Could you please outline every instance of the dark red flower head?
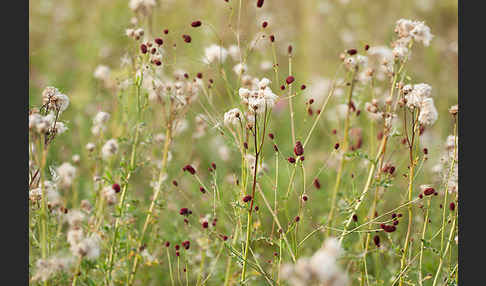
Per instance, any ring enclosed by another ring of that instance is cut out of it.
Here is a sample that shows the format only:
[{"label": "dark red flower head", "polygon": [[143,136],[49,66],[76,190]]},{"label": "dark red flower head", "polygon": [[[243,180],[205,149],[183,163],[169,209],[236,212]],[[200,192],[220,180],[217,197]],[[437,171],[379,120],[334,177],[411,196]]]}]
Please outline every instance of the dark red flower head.
[{"label": "dark red flower head", "polygon": [[246,203],[250,201],[251,201],[252,197],[251,195],[248,195],[244,196],[242,200],[244,200],[242,201]]},{"label": "dark red flower head", "polygon": [[257,0],[257,7],[260,8],[263,6],[264,2],[264,0]]},{"label": "dark red flower head", "polygon": [[185,34],[183,35],[182,36],[183,40],[187,43],[191,43],[191,39],[192,40],[190,35]]},{"label": "dark red flower head", "polygon": [[188,216],[188,215],[192,214],[192,210],[191,212],[188,208],[181,208],[179,212],[180,215]]},{"label": "dark red flower head", "polygon": [[262,27],[265,28],[268,26],[268,22],[266,21],[265,20],[262,24]]},{"label": "dark red flower head", "polygon": [[197,21],[193,21],[191,24],[192,27],[200,27],[202,23],[200,20],[195,20]]},{"label": "dark red flower head", "polygon": [[377,235],[376,234],[373,238],[374,244],[378,247],[380,247],[380,237]]},{"label": "dark red flower head", "polygon": [[112,186],[112,189],[117,193],[119,193],[121,189],[119,184],[118,183],[114,183]]},{"label": "dark red flower head", "polygon": [[314,179],[313,183],[316,189],[320,189],[321,187],[320,183],[317,177],[316,179]]},{"label": "dark red flower head", "polygon": [[187,241],[184,241],[181,243],[182,245],[186,250],[190,248],[190,241],[186,240]]},{"label": "dark red flower head", "polygon": [[356,49],[351,49],[347,50],[347,53],[350,55],[354,55],[358,52],[357,51]]},{"label": "dark red flower head", "polygon": [[290,84],[295,81],[295,78],[291,75],[286,78],[286,83],[289,84]]},{"label": "dark red flower head", "polygon": [[202,223],[202,227],[205,229],[208,228],[208,224],[209,225],[207,221],[205,221]]},{"label": "dark red flower head", "polygon": [[430,195],[434,194],[435,190],[434,188],[430,187],[428,188],[427,188],[423,191],[424,195]]},{"label": "dark red flower head", "polygon": [[194,175],[196,172],[196,170],[189,164],[183,167],[183,171],[187,171],[191,174]]},{"label": "dark red flower head", "polygon": [[146,45],[145,44],[141,44],[140,47],[141,52],[144,54],[146,54],[148,51],[148,49]]},{"label": "dark red flower head", "polygon": [[294,153],[296,156],[300,156],[303,155],[304,151],[303,145],[302,145],[301,141],[297,141],[294,148]]},{"label": "dark red flower head", "polygon": [[290,163],[294,164],[296,161],[297,160],[293,157],[288,157],[288,159],[287,159],[289,163]]},{"label": "dark red flower head", "polygon": [[153,41],[158,45],[161,46],[163,44],[163,40],[161,38],[157,38]]}]

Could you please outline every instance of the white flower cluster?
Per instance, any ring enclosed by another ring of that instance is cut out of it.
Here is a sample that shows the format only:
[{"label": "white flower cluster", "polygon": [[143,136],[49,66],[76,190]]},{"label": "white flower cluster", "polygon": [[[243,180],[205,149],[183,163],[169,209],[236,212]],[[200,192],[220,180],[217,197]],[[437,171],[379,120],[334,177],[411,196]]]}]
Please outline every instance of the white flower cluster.
[{"label": "white flower cluster", "polygon": [[250,90],[246,88],[239,88],[239,95],[244,105],[248,105],[250,112],[259,114],[265,112],[265,108],[269,109],[273,107],[278,99],[277,95],[273,93],[269,86],[271,82],[268,78],[264,78],[258,81],[257,88]]},{"label": "white flower cluster", "polygon": [[417,42],[420,42],[424,44],[424,46],[428,46],[433,37],[428,26],[424,22],[418,21],[414,21],[406,19],[401,19],[396,22],[395,32],[398,34],[399,40],[402,46],[406,46],[412,39]]},{"label": "white flower cluster", "polygon": [[[57,188],[57,184],[51,181],[47,180],[44,183],[45,192],[47,200],[47,203],[53,207],[59,206],[61,203],[61,198]],[[40,201],[42,198],[42,188],[40,184],[38,187],[33,189],[29,191],[29,199],[32,201]]]},{"label": "white flower cluster", "polygon": [[118,151],[119,148],[118,143],[116,139],[109,139],[103,146],[101,152],[102,152],[102,156],[104,160],[107,160],[114,156]]},{"label": "white flower cluster", "polygon": [[420,112],[418,119],[421,124],[426,125],[433,125],[438,118],[438,113],[435,107],[434,102],[432,97],[432,88],[429,84],[421,83],[420,84],[410,85],[411,84],[405,85],[402,89],[402,91],[405,96],[406,102],[407,107],[411,109],[419,108]]},{"label": "white flower cluster", "polygon": [[42,93],[42,100],[45,107],[49,110],[54,110],[60,112],[62,112],[66,110],[69,105],[69,99],[66,95],[61,93],[57,88],[53,87],[46,87]]},{"label": "white flower cluster", "polygon": [[[458,143],[459,145],[458,137],[453,135],[449,135],[446,140],[443,153],[438,164],[433,167],[433,171],[438,174],[437,178],[439,182],[447,182],[447,189],[450,193],[458,191],[458,176],[459,178],[458,169]],[[451,166],[453,171],[450,173]]]},{"label": "white flower cluster", "polygon": [[142,36],[144,36],[144,29],[140,28],[135,29],[131,28],[129,28],[125,30],[125,35],[133,39],[137,40],[137,41],[141,39]]},{"label": "white flower cluster", "polygon": [[68,162],[66,162],[57,167],[56,172],[59,177],[59,184],[61,188],[67,188],[71,187],[76,174],[76,169],[73,165]]},{"label": "white flower cluster", "polygon": [[32,279],[34,282],[39,280],[43,282],[47,280],[52,276],[59,272],[64,272],[68,273],[74,261],[73,257],[53,256],[46,259],[41,259],[37,260],[36,265],[36,271]]},{"label": "white flower cluster", "polygon": [[228,51],[225,48],[215,44],[213,44],[206,48],[205,49],[205,55],[203,59],[203,63],[210,64],[216,61],[219,63],[223,63],[226,59],[228,55]]},{"label": "white flower cluster", "polygon": [[224,124],[227,125],[231,126],[232,125],[238,125],[241,121],[243,116],[241,111],[237,108],[233,108],[225,113],[224,116]]},{"label": "white flower cluster", "polygon": [[129,8],[135,13],[138,13],[142,15],[146,16],[151,14],[153,9],[156,5],[156,4],[155,0],[130,0],[129,4]]},{"label": "white flower cluster", "polygon": [[82,227],[82,223],[84,219],[84,215],[81,211],[77,210],[71,210],[67,216],[67,220],[69,225],[69,229],[67,233],[67,241],[70,245],[70,250],[73,255],[90,260],[94,260],[99,257],[100,253],[100,238],[97,234],[93,234],[89,237],[85,237]]},{"label": "white flower cluster", "polygon": [[51,134],[49,133],[61,134],[65,132],[68,128],[64,123],[59,121],[55,122],[56,116],[52,113],[47,114],[49,115],[43,116],[38,113],[32,113],[29,117],[29,130],[30,130],[39,134]]},{"label": "white flower cluster", "polygon": [[101,111],[96,114],[96,115],[93,119],[93,126],[91,130],[93,135],[98,135],[106,130],[106,124],[110,118],[110,114],[106,112]]},{"label": "white flower cluster", "polygon": [[110,68],[108,66],[104,65],[99,65],[95,70],[93,75],[94,77],[95,78],[99,80],[105,81],[109,80],[111,72]]},{"label": "white flower cluster", "polygon": [[330,238],[325,241],[324,246],[320,249],[311,257],[305,257],[299,258],[295,264],[284,264],[281,270],[282,277],[289,282],[289,285],[300,286],[316,285],[337,286],[345,286],[349,284],[349,280],[346,273],[341,270],[337,262],[337,258],[341,255],[342,250],[339,241],[335,238]]}]

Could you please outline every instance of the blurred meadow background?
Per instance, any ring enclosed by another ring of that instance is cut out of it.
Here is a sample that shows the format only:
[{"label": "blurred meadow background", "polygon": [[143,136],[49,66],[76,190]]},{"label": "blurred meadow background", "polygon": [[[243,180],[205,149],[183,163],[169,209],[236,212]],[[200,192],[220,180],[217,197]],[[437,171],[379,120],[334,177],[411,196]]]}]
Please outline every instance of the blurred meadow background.
[{"label": "blurred meadow background", "polygon": [[[241,148],[223,125],[224,112],[236,106],[231,93],[238,95],[240,77],[232,70],[239,60],[230,53],[220,67],[204,63],[205,49],[213,43],[228,48],[237,44],[237,30],[242,50],[254,46],[246,59],[247,73],[254,77],[271,79],[273,92],[280,97],[288,96],[289,88],[285,83],[289,69],[288,45],[292,45],[291,74],[295,77],[293,105],[296,139],[305,141],[335,77],[346,79],[340,55],[351,48],[366,56],[365,47],[389,46],[396,37],[395,24],[401,18],[424,21],[434,36],[429,46],[415,45],[406,67],[405,83],[428,83],[431,87],[439,119],[430,127],[426,127],[415,150],[419,159],[413,192],[414,199],[421,193],[420,185],[432,185],[440,196],[414,203],[410,266],[404,270],[400,263],[408,222],[407,206],[394,212],[404,214],[394,233],[380,231],[381,245],[372,244],[365,231],[349,234],[343,241],[344,254],[339,258],[340,266],[349,278],[350,285],[457,285],[457,244],[452,242],[445,259],[439,258],[446,244],[439,240],[444,230],[447,242],[450,223],[443,225],[443,210],[447,208],[446,220],[455,220],[449,209],[453,194],[444,200],[444,182],[437,178],[433,167],[440,163],[447,137],[454,133],[454,121],[448,111],[458,100],[458,9],[456,0],[415,0],[401,1],[379,0],[266,0],[262,8],[256,8],[256,1],[218,0],[158,0],[147,16],[133,11],[126,0],[29,0],[29,109],[42,106],[42,90],[52,85],[69,97],[69,106],[61,115],[68,130],[58,135],[49,146],[46,165],[55,169],[67,161],[77,169],[68,188],[59,188],[62,206],[70,210],[79,209],[84,199],[97,208],[101,188],[96,183],[125,185],[125,167],[136,144],[136,167],[129,178],[123,216],[117,244],[111,240],[117,208],[101,209],[103,218],[100,229],[94,229],[87,219],[83,227],[87,233],[97,232],[101,238],[99,260],[74,263],[61,275],[32,279],[32,284],[69,285],[229,285],[299,285],[280,271],[282,265],[292,262],[272,214],[261,197],[254,197],[258,211],[253,214],[250,254],[246,280],[241,281],[242,261],[236,257],[244,253],[247,219],[241,197],[251,191],[251,175],[245,192],[241,190]],[[277,101],[266,130],[276,138],[266,138],[263,147],[263,173],[257,179],[272,208],[279,201],[279,218],[297,258],[312,256],[331,233],[339,238],[340,232],[320,227],[327,223],[340,160],[334,147],[342,140],[345,119],[342,109],[346,104],[347,85],[337,87],[305,148],[305,167],[294,169],[286,158],[295,154],[288,100]],[[146,40],[163,38],[162,73],[164,79],[186,72],[191,80],[201,73],[204,86],[211,85],[211,104],[193,103],[185,114],[171,143],[163,186],[145,240],[140,238],[163,158],[166,127],[160,107],[148,100],[142,119],[137,114],[137,89],[134,85],[140,42],[126,36],[126,29],[143,27]],[[366,158],[373,158],[380,140],[379,125],[370,124],[364,107],[372,92],[384,99],[391,82],[386,78],[376,81],[376,86],[356,85],[353,103],[361,113],[352,116],[350,143],[361,142],[345,167],[337,196],[334,227],[342,230],[350,214],[349,209],[365,185],[369,170]],[[355,227],[370,220],[375,189],[380,189],[376,212],[381,215],[402,206],[407,200],[409,157],[401,131],[390,137],[384,161],[395,168],[394,174],[373,185],[356,214]],[[51,216],[47,227],[49,240],[48,255],[70,252],[65,236],[69,228]],[[36,233],[39,207],[31,206],[29,276],[36,276],[41,253]],[[116,159],[105,164],[85,146],[93,141],[98,151],[109,138],[117,138],[120,147]],[[100,110],[111,114],[101,138],[92,134],[93,119]],[[172,246],[191,240],[191,248],[179,257]],[[197,168],[197,180],[181,169],[190,163]],[[420,246],[425,213],[430,219],[425,236],[427,241]],[[193,212],[186,223],[179,213],[184,206]],[[136,255],[141,259],[136,275],[129,277]],[[327,281],[300,285],[347,285]],[[139,139],[133,144],[135,125],[140,124]],[[100,75],[99,66],[109,67],[108,75]],[[203,25],[195,30],[190,23],[201,20]],[[184,33],[192,37],[190,45],[181,38]],[[273,69],[275,60],[278,64],[278,81]],[[274,141],[282,155],[274,155]],[[295,216],[302,216],[297,232]],[[114,263],[109,257],[112,250],[117,254]],[[274,199],[274,185],[279,186],[278,194]],[[421,265],[415,255],[422,251]],[[442,270],[434,282],[439,263]],[[302,208],[302,194],[308,195]],[[206,221],[215,226],[200,227]],[[269,41],[270,34],[276,38],[273,44]],[[292,197],[284,198],[288,188]],[[269,27],[261,28],[265,20]]]}]

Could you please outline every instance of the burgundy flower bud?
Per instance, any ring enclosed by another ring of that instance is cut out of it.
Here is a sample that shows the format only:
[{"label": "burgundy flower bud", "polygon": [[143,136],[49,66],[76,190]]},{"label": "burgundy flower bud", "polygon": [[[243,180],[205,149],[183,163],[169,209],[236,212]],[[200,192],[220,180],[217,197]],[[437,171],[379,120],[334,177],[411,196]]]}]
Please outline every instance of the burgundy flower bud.
[{"label": "burgundy flower bud", "polygon": [[270,37],[269,37],[271,42],[274,42],[275,40],[275,36],[274,35],[270,35]]},{"label": "burgundy flower bud", "polygon": [[202,227],[205,229],[207,229],[209,225],[207,221],[205,221],[202,223]]},{"label": "burgundy flower bud", "polygon": [[260,8],[263,6],[264,2],[264,0],[257,0],[257,7]]},{"label": "burgundy flower bud", "polygon": [[453,202],[451,202],[449,206],[449,209],[452,211],[456,210],[455,209],[455,203]]},{"label": "burgundy flower bud", "polygon": [[357,50],[355,49],[351,49],[347,50],[347,52],[349,55],[353,55],[357,54]]},{"label": "burgundy flower bud", "polygon": [[168,29],[164,29],[163,33],[166,34],[170,33],[169,32],[169,30]]},{"label": "burgundy flower bud", "polygon": [[170,246],[170,242],[168,240],[166,243],[165,241],[165,246],[168,247]]},{"label": "burgundy flower bud", "polygon": [[190,248],[190,241],[187,240],[181,243],[183,247],[187,250]]},{"label": "burgundy flower bud", "polygon": [[303,195],[302,198],[302,199],[305,203],[308,199],[308,196],[307,195]]},{"label": "burgundy flower bud", "polygon": [[313,183],[316,189],[320,189],[321,187],[320,183],[317,177],[316,179],[314,179]]},{"label": "burgundy flower bud", "polygon": [[201,72],[198,72],[196,76],[198,77],[196,78],[202,79],[203,75]]},{"label": "burgundy flower bud", "polygon": [[274,144],[273,147],[275,152],[279,152],[277,145]]},{"label": "burgundy flower bud", "polygon": [[352,218],[354,222],[357,222],[358,220],[358,216],[355,214],[353,214]]},{"label": "burgundy flower bud", "polygon": [[201,186],[199,189],[201,192],[201,193],[205,194],[203,193],[207,193],[206,192],[205,188]]},{"label": "burgundy flower bud", "polygon": [[428,150],[429,149],[425,148],[424,147],[423,152],[426,156],[428,154]]},{"label": "burgundy flower bud", "polygon": [[252,197],[251,195],[247,195],[243,197],[242,201],[246,203],[250,201],[251,201]]},{"label": "burgundy flower bud", "polygon": [[178,186],[178,182],[175,180],[173,180],[172,183],[174,186]]},{"label": "burgundy flower bud", "polygon": [[183,40],[187,43],[191,43],[191,36],[185,34],[183,35],[182,36]]},{"label": "burgundy flower bud", "polygon": [[374,244],[378,247],[380,247],[380,237],[377,235],[376,234],[373,238]]},{"label": "burgundy flower bud", "polygon": [[181,208],[179,212],[180,215],[182,215],[186,216],[192,213],[188,208]]},{"label": "burgundy flower bud", "polygon": [[223,241],[227,241],[228,237],[229,236],[224,235],[223,237]]},{"label": "burgundy flower bud", "polygon": [[295,78],[294,77],[290,75],[290,77],[289,75],[286,79],[286,83],[289,84],[293,83],[295,80]]},{"label": "burgundy flower bud", "polygon": [[285,90],[285,85],[281,85],[280,88],[281,90]]},{"label": "burgundy flower bud", "polygon": [[161,46],[163,43],[163,39],[161,38],[157,38],[153,41],[158,45]]},{"label": "burgundy flower bud", "polygon": [[368,45],[367,43],[364,48],[366,52],[367,51],[368,51],[370,47],[369,43]]},{"label": "burgundy flower bud", "polygon": [[334,149],[337,150],[339,148],[340,144],[338,143],[337,143],[334,145]]},{"label": "burgundy flower bud", "polygon": [[248,143],[246,142],[244,142],[243,145],[245,149],[248,149]]},{"label": "burgundy flower bud", "polygon": [[294,153],[296,156],[300,156],[303,155],[304,151],[303,145],[302,145],[301,141],[297,141],[294,148]]},{"label": "burgundy flower bud", "polygon": [[293,157],[288,157],[288,159],[287,159],[289,163],[290,163],[294,164],[296,161],[297,160]]},{"label": "burgundy flower bud", "polygon": [[202,24],[203,23],[199,20],[195,20],[197,21],[193,21],[191,24],[192,27],[200,27]]},{"label": "burgundy flower bud", "polygon": [[396,229],[397,228],[393,225],[385,225],[384,230],[386,232],[390,233],[395,231]]},{"label": "burgundy flower bud", "polygon": [[265,20],[262,24],[262,28],[266,28],[268,26],[268,22],[266,21]]},{"label": "burgundy flower bud", "polygon": [[291,54],[293,50],[293,49],[292,45],[289,45],[288,48],[288,54]]},{"label": "burgundy flower bud", "polygon": [[194,175],[196,172],[196,170],[189,164],[183,167],[183,171],[187,171],[191,174]]},{"label": "burgundy flower bud", "polygon": [[161,61],[159,60],[155,60],[154,64],[155,63],[158,67],[159,66],[161,65]]},{"label": "burgundy flower bud", "polygon": [[118,183],[114,183],[112,186],[112,189],[117,193],[119,193],[121,189],[120,185]]},{"label": "burgundy flower bud", "polygon": [[254,211],[256,211],[260,210],[259,209],[258,205],[257,207],[256,205],[254,209],[256,210]]},{"label": "burgundy flower bud", "polygon": [[435,189],[430,187],[428,188],[427,188],[423,191],[424,195],[428,195],[426,196],[434,194],[435,190]]},{"label": "burgundy flower bud", "polygon": [[299,157],[300,161],[304,161],[305,159],[305,157],[303,156],[301,156]]},{"label": "burgundy flower bud", "polygon": [[211,167],[214,169],[212,170],[216,170],[216,165],[213,161],[211,164]]},{"label": "burgundy flower bud", "polygon": [[298,216],[296,216],[294,220],[296,221],[294,222],[299,222],[300,221],[300,217]]},{"label": "burgundy flower bud", "polygon": [[177,244],[176,246],[175,244],[175,250],[179,250],[180,248],[181,247]]},{"label": "burgundy flower bud", "polygon": [[180,256],[180,252],[179,251],[175,251],[177,252],[175,253],[178,258]]},{"label": "burgundy flower bud", "polygon": [[397,220],[393,221],[393,225],[395,225],[395,226],[399,224],[399,222],[400,221]]},{"label": "burgundy flower bud", "polygon": [[305,90],[306,89],[306,85],[304,84],[301,85],[301,90]]},{"label": "burgundy flower bud", "polygon": [[271,140],[275,139],[274,138],[274,134],[273,133],[269,133],[268,135]]}]

